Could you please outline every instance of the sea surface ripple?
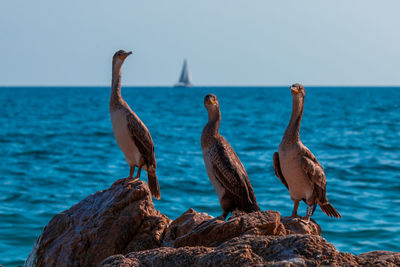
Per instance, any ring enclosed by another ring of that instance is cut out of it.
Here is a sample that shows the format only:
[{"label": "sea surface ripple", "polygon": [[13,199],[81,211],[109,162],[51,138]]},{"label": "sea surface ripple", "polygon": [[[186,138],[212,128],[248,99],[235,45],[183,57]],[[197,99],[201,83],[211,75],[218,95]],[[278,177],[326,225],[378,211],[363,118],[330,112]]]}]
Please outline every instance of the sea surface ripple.
[{"label": "sea surface ripple", "polygon": [[[67,209],[90,194],[109,187],[115,180],[129,175],[129,169],[114,139],[108,109],[110,87],[11,87],[2,87],[0,91],[0,176],[0,263],[6,266],[22,265],[43,228],[55,214]],[[322,227],[324,237],[340,250],[357,254],[373,250],[400,251],[400,87],[306,87],[306,103],[301,128],[301,140],[314,154],[325,169],[328,183],[327,190],[329,200],[344,217],[338,220],[327,217],[318,207],[313,217]],[[291,115],[291,95],[289,87],[198,87],[187,89],[164,87],[126,87],[121,90],[124,98],[147,126],[154,140],[162,199],[155,202],[156,208],[171,218],[175,218],[190,208],[217,216],[221,214],[217,196],[207,176],[203,161],[200,140],[202,129],[207,120],[207,113],[203,105],[203,98],[208,93],[215,93],[219,99],[222,115],[220,132],[232,145],[246,168],[261,208],[280,211],[283,216],[290,215],[293,204],[286,189],[274,174],[271,157],[277,149]],[[302,203],[298,212],[304,215],[306,206]],[[148,181],[144,171],[141,179]]]}]

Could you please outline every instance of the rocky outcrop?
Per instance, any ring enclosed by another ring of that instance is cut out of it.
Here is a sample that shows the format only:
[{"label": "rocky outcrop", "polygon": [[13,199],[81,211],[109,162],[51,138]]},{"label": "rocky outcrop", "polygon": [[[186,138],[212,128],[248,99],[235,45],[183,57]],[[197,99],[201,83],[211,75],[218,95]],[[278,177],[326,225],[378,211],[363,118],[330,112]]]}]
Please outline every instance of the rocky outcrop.
[{"label": "rocky outcrop", "polygon": [[[169,241],[169,245],[174,247],[195,246],[201,246],[212,247],[217,246],[224,242],[233,238],[247,234],[256,235],[285,235],[286,233],[284,226],[280,221],[280,215],[277,211],[254,212],[249,214],[243,213],[235,213],[226,221],[218,220],[207,217],[204,221],[205,216],[198,213],[191,209],[186,212],[180,217],[174,221],[168,229],[166,237]],[[180,234],[174,237],[175,239],[168,234],[171,232],[177,232]],[[195,222],[192,227],[188,227],[187,221],[191,221]],[[203,222],[200,222],[199,218],[203,218]],[[178,223],[183,221],[185,223]]]},{"label": "rocky outcrop", "polygon": [[116,264],[118,262],[123,262],[129,266],[319,266],[323,265],[334,266],[343,266],[348,263],[351,264],[357,263],[356,257],[350,254],[338,252],[333,246],[320,236],[312,235],[261,236],[253,235],[244,235],[227,241],[216,247],[193,247],[171,248],[161,248],[138,252],[130,253],[125,256],[119,255],[107,258],[100,266],[105,267],[124,266]]},{"label": "rocky outcrop", "polygon": [[162,247],[162,248],[130,253],[125,256],[121,255],[111,256],[102,262],[101,267],[115,267],[120,266],[129,267],[138,266],[142,267],[153,266],[347,266],[351,267],[356,266],[400,266],[400,253],[382,251],[369,252],[358,256],[348,253],[343,253],[336,250],[334,246],[318,235],[307,235],[291,234],[284,236],[267,236],[245,235],[231,239],[216,247],[205,247],[199,246],[193,247],[171,248]]},{"label": "rocky outcrop", "polygon": [[320,226],[319,226],[312,218],[310,222],[306,222],[300,218],[283,217],[280,221],[284,226],[286,230],[287,234],[298,234],[321,235],[322,230]]},{"label": "rocky outcrop", "polygon": [[68,210],[57,215],[50,221],[37,241],[25,266],[99,266],[107,267],[116,266],[124,267],[143,266],[297,266],[400,266],[400,253],[384,251],[376,251],[362,254],[358,256],[337,251],[334,246],[321,237],[321,229],[315,221],[307,222],[298,218],[282,217],[275,211],[259,211],[248,214],[236,212],[226,221],[219,220],[205,213],[198,213],[191,208],[173,221],[155,210],[147,184],[141,181],[122,179],[115,183],[108,189],[90,196]]},{"label": "rocky outcrop", "polygon": [[42,234],[37,240],[31,253],[24,266],[97,266],[105,258],[111,255],[155,248],[161,245],[163,232],[171,220],[154,209],[150,193],[147,184],[143,181],[127,179],[121,179],[116,182],[108,189],[89,196],[69,209],[55,216],[44,229]]},{"label": "rocky outcrop", "polygon": [[163,246],[173,247],[176,240],[180,240],[185,236],[189,234],[197,227],[201,224],[214,218],[206,213],[199,213],[192,209],[189,209],[171,223],[166,230],[164,238]]},{"label": "rocky outcrop", "polygon": [[358,257],[360,261],[363,265],[368,266],[400,266],[400,253],[385,251],[371,251],[373,252],[369,252],[358,255]]}]

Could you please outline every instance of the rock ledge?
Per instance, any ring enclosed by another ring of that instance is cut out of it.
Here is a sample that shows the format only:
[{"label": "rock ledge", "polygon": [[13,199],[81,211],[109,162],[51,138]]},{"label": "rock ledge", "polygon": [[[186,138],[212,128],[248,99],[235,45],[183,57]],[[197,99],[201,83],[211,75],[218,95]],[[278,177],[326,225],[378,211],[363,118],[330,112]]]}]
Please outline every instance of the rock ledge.
[{"label": "rock ledge", "polygon": [[191,208],[173,221],[154,209],[149,189],[145,182],[120,179],[108,189],[89,196],[69,209],[55,216],[44,229],[35,244],[24,266],[101,266],[105,267],[118,266],[124,267],[133,266],[283,266],[400,266],[400,253],[384,251],[373,251],[356,256],[352,254],[337,251],[334,246],[321,237],[321,227],[315,222],[305,223],[301,220],[285,217],[281,218],[280,213],[275,211],[261,211],[248,214],[239,212],[235,213],[226,221],[217,220],[205,213],[198,213]]}]

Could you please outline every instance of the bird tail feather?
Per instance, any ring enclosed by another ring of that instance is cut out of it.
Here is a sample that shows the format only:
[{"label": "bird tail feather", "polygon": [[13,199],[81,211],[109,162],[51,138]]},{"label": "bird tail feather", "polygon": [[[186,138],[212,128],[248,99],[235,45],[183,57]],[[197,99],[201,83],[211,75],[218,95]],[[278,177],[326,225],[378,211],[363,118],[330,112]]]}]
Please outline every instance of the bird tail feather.
[{"label": "bird tail feather", "polygon": [[156,172],[153,172],[149,171],[148,174],[148,182],[149,188],[151,192],[151,194],[155,197],[153,198],[160,199],[161,197],[160,190],[157,177],[156,174]]},{"label": "bird tail feather", "polygon": [[341,218],[341,216],[337,210],[328,202],[325,203],[320,205],[321,210],[327,215],[331,217],[340,218]]},{"label": "bird tail feather", "polygon": [[244,201],[243,200],[239,203],[238,204],[238,209],[247,213],[255,212],[256,211],[260,211],[260,209],[256,200],[254,199],[248,199]]}]

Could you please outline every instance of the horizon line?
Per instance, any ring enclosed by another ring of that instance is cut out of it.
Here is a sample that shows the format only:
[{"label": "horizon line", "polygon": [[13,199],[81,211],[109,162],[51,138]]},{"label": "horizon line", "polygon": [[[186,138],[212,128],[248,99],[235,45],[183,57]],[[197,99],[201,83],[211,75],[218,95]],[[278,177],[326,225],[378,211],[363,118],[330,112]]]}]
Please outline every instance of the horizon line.
[{"label": "horizon line", "polygon": [[[0,88],[14,87],[15,88],[29,87],[36,88],[50,88],[59,87],[63,88],[84,87],[112,87],[109,85],[0,85]],[[292,84],[288,84],[286,85],[196,85],[189,87],[183,87],[186,88],[192,88],[215,87],[256,87],[258,88],[263,87],[267,88],[268,87],[286,87]],[[301,84],[307,87],[400,87],[400,83],[399,85],[361,85],[363,84],[357,85],[345,85],[341,84],[335,85],[308,85],[303,83]],[[143,87],[164,88],[174,88],[174,85],[124,85],[120,87]]]}]

